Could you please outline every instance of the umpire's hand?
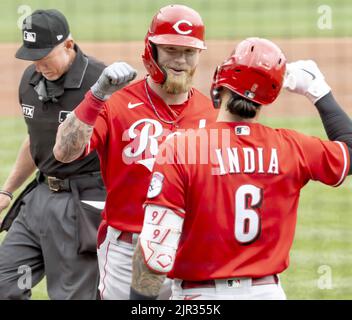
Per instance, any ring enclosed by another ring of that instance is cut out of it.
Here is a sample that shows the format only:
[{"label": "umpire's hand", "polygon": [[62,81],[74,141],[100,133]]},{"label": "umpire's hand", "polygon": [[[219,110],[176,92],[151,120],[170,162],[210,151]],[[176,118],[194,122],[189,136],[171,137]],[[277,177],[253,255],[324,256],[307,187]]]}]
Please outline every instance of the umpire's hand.
[{"label": "umpire's hand", "polygon": [[[0,194],[0,215],[4,209],[5,210],[8,206],[9,208],[9,206],[11,202],[11,198],[9,196],[2,194]],[[2,220],[3,219],[0,219],[0,224]]]},{"label": "umpire's hand", "polygon": [[105,101],[116,91],[122,88],[135,78],[138,72],[128,64],[124,62],[116,62],[105,68],[97,81],[91,88],[93,95],[100,100]]}]

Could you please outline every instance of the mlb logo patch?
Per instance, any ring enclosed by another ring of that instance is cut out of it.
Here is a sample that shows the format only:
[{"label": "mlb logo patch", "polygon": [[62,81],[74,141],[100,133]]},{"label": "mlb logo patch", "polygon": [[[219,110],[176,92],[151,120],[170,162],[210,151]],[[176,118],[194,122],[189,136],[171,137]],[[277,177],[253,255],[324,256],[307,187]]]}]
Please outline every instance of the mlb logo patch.
[{"label": "mlb logo patch", "polygon": [[250,128],[247,126],[236,126],[235,129],[235,134],[238,135],[250,135]]},{"label": "mlb logo patch", "polygon": [[241,286],[241,281],[238,279],[231,279],[227,280],[227,287],[230,288],[240,288]]},{"label": "mlb logo patch", "polygon": [[34,116],[34,108],[35,110],[34,106],[26,105],[27,104],[22,104],[22,110],[24,117],[29,118],[33,118]]},{"label": "mlb logo patch", "polygon": [[59,121],[58,119],[59,123],[60,123],[64,122],[67,117],[71,112],[72,111],[60,111],[59,116]]},{"label": "mlb logo patch", "polygon": [[24,41],[30,42],[34,42],[32,43],[36,42],[36,34],[37,33],[33,32],[24,31],[23,37],[24,39]]}]

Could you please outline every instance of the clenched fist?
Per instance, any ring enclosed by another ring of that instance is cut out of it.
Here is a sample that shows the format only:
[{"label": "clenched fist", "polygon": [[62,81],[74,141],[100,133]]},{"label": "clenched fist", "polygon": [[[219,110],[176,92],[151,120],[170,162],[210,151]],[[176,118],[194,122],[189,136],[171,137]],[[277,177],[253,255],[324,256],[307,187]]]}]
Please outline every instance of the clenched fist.
[{"label": "clenched fist", "polygon": [[137,74],[136,70],[128,64],[124,62],[116,62],[105,68],[97,81],[91,88],[93,95],[100,100],[105,101],[116,91],[122,88],[135,78]]},{"label": "clenched fist", "polygon": [[314,105],[315,103],[331,91],[331,89],[325,81],[324,75],[322,74],[317,65],[314,61],[310,60],[301,60],[294,62],[287,64],[285,79],[283,85],[288,91],[303,95],[309,98]]}]

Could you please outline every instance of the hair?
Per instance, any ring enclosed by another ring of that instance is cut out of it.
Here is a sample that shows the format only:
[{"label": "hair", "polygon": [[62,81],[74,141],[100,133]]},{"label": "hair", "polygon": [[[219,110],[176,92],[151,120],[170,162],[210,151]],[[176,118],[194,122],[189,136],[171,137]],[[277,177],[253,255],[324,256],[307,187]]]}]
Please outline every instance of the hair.
[{"label": "hair", "polygon": [[226,105],[227,110],[232,114],[235,115],[242,117],[240,118],[250,119],[254,118],[256,115],[258,110],[260,109],[261,105],[245,98],[231,91],[231,96]]}]

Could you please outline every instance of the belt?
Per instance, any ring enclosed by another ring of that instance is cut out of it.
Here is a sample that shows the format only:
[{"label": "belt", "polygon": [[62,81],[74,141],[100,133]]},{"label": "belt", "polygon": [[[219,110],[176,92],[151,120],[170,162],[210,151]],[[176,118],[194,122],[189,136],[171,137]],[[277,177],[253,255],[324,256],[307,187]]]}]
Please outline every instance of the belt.
[{"label": "belt", "polygon": [[[277,275],[275,275],[277,274],[258,278],[243,278],[223,279],[219,279],[219,280],[227,282],[228,287],[230,288],[234,287],[234,283],[239,282],[244,279],[251,279],[251,285],[253,286],[266,285],[273,284],[277,284],[279,283],[279,279]],[[183,280],[181,283],[181,288],[184,289],[205,288],[215,288],[216,286],[216,281],[218,280],[210,279],[212,280],[196,281],[191,281]]]},{"label": "belt", "polygon": [[48,185],[50,190],[55,192],[66,191],[71,191],[70,184],[70,180],[68,179],[59,179],[55,177],[43,175],[43,182]]},{"label": "belt", "polygon": [[133,233],[129,232],[122,231],[120,235],[118,236],[117,240],[125,242],[131,244],[133,243]]},{"label": "belt", "polygon": [[117,238],[118,241],[121,241],[130,244],[134,245],[138,242],[137,241],[139,234],[130,232],[122,231],[118,237]]}]

